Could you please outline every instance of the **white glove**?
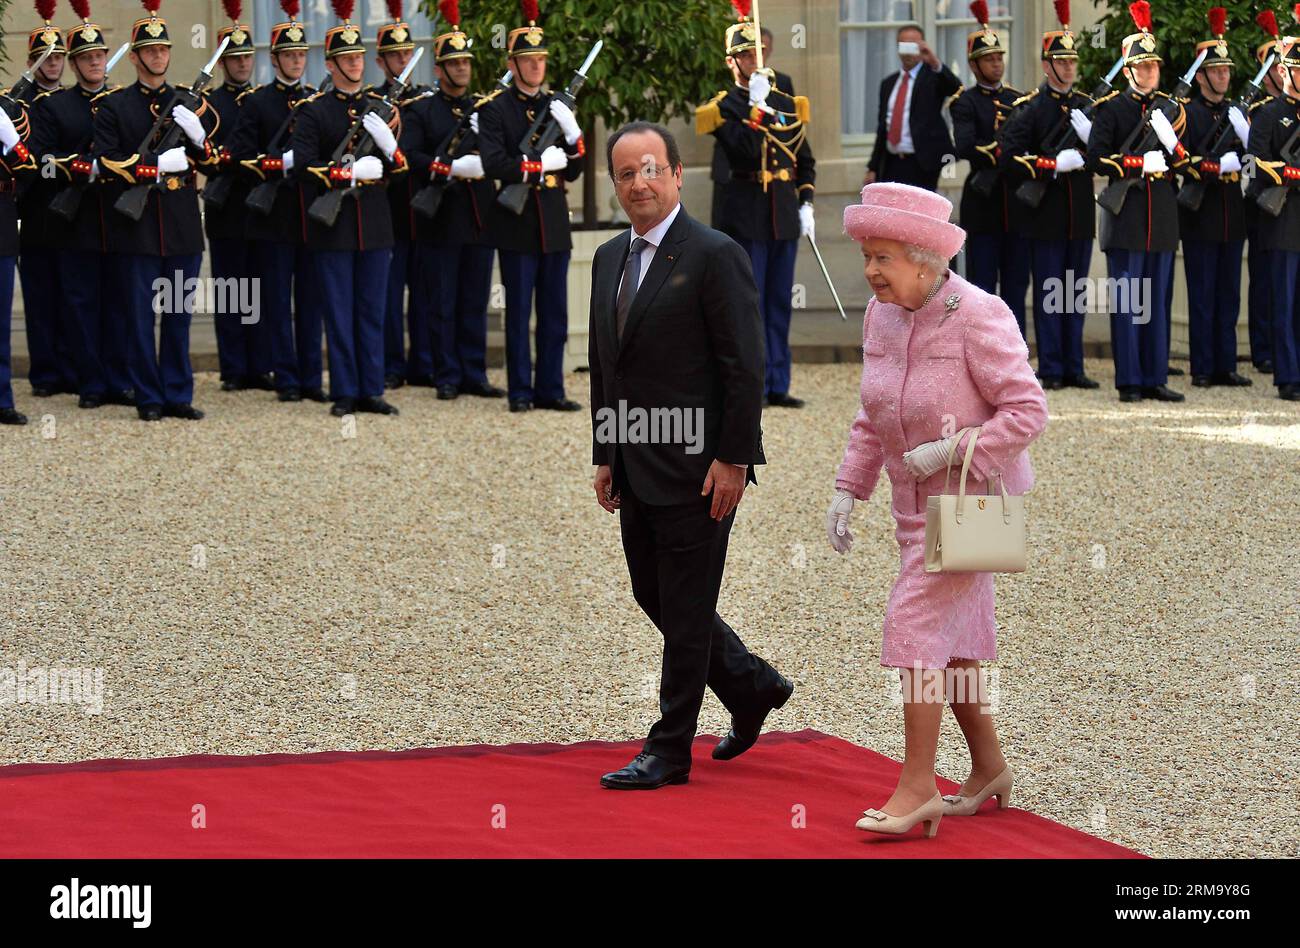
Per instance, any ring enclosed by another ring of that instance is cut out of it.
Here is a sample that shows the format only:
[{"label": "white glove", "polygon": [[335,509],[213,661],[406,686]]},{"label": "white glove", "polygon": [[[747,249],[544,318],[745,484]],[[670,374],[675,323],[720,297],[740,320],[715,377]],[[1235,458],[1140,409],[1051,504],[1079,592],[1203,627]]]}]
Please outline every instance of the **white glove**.
[{"label": "white glove", "polygon": [[1234,151],[1228,152],[1221,156],[1219,160],[1219,174],[1222,175],[1240,171],[1242,167],[1238,153]]},{"label": "white glove", "polygon": [[1069,173],[1084,167],[1085,161],[1079,150],[1071,148],[1063,150],[1057,154],[1055,160],[1056,164],[1055,171],[1059,174]]},{"label": "white glove", "polygon": [[1092,125],[1092,121],[1078,109],[1070,109],[1070,122],[1080,140],[1086,145],[1088,143]]},{"label": "white glove", "polygon": [[12,121],[4,110],[0,108],[0,143],[6,153],[12,149],[19,141],[20,137]]},{"label": "white glove", "polygon": [[749,105],[757,106],[765,111],[772,111],[766,103],[771,87],[770,82],[764,74],[756,72],[749,77]]},{"label": "white glove", "polygon": [[378,157],[371,155],[356,159],[353,163],[351,181],[354,187],[357,182],[377,180],[383,176],[383,166],[381,161]]},{"label": "white glove", "polygon": [[1171,154],[1175,152],[1178,142],[1178,138],[1166,115],[1162,112],[1157,110],[1151,115],[1150,126],[1156,133],[1165,150]]},{"label": "white glove", "polygon": [[294,153],[292,149],[283,152],[281,157],[282,163],[282,169],[285,174],[292,170],[294,162]]},{"label": "white glove", "polygon": [[1168,172],[1168,166],[1163,153],[1157,150],[1153,150],[1144,154],[1143,159],[1142,173],[1146,175],[1150,174]]},{"label": "white glove", "polygon": [[556,120],[564,134],[566,142],[571,146],[575,145],[581,135],[581,131],[571,109],[564,103],[556,98],[550,102],[549,109],[550,113]]},{"label": "white glove", "polygon": [[849,520],[855,497],[849,492],[838,488],[827,514],[826,524],[828,537],[833,550],[841,554],[848,552],[853,542],[853,537],[849,529]]},{"label": "white glove", "polygon": [[923,480],[945,467],[956,435],[948,438],[924,443],[904,453],[903,458],[906,469],[916,480]]},{"label": "white glove", "polygon": [[178,104],[173,108],[172,113],[174,120],[180,127],[195,146],[202,146],[206,137],[201,121],[196,114],[186,107]]},{"label": "white glove", "polygon": [[543,171],[548,172],[558,171],[567,167],[568,161],[567,153],[557,145],[553,145],[546,148],[541,155],[541,160]]},{"label": "white glove", "polygon": [[469,124],[472,131],[477,135],[479,131],[479,114],[475,111],[471,113]]},{"label": "white glove", "polygon": [[189,170],[189,160],[186,155],[183,147],[178,146],[165,151],[158,156],[157,167],[160,173],[174,173]]},{"label": "white glove", "polygon": [[1228,110],[1228,118],[1233,127],[1236,134],[1243,146],[1247,145],[1249,136],[1250,124],[1248,120],[1237,106],[1231,106]]},{"label": "white glove", "polygon": [[454,159],[451,166],[451,173],[453,177],[468,179],[475,179],[484,177],[484,171],[481,158],[478,154],[470,154]]},{"label": "white glove", "polygon": [[800,236],[811,236],[815,241],[815,218],[813,205],[809,203],[804,203],[799,206]]},{"label": "white glove", "polygon": [[397,141],[392,131],[380,115],[374,112],[369,112],[363,118],[363,125],[366,131],[387,159],[391,159],[397,149]]}]

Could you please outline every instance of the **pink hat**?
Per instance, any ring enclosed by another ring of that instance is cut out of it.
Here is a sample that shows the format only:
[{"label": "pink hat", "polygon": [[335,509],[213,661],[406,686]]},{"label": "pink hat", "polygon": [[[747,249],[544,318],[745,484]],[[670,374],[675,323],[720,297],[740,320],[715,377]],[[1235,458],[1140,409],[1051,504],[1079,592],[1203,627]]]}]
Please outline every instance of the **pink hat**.
[{"label": "pink hat", "polygon": [[952,203],[940,194],[914,186],[890,182],[879,182],[866,185],[861,191],[861,204],[845,207],[844,226],[848,235],[858,241],[871,237],[885,238],[920,246],[937,252],[947,258],[954,256],[964,244],[965,230],[949,221],[952,210]]}]

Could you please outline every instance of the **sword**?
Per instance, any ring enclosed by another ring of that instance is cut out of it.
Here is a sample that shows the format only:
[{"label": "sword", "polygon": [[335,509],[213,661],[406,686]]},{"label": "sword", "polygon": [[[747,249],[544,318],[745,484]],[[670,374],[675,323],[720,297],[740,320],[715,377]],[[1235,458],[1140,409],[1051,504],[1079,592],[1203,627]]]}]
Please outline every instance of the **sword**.
[{"label": "sword", "polygon": [[847,320],[847,318],[838,294],[834,286],[824,261],[812,234],[807,235],[810,244],[828,286],[833,297],[842,320]]},{"label": "sword", "polygon": [[130,45],[129,41],[122,44],[106,64],[105,71],[105,78],[114,67],[125,55],[129,51]]}]

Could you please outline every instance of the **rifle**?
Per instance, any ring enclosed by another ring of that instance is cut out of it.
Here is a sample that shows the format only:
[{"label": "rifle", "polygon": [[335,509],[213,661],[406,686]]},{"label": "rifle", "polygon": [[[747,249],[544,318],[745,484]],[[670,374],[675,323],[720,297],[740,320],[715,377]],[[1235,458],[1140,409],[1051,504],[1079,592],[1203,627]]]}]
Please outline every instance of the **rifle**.
[{"label": "rifle", "polygon": [[[436,175],[413,196],[410,203],[412,208],[423,216],[432,219],[436,214],[445,191],[451,182],[449,175]],[[435,151],[434,160],[450,166],[456,157],[460,157],[457,153],[470,128],[470,120],[478,107],[477,104],[463,115],[453,130],[440,142]],[[504,90],[509,88],[514,74],[508,70],[498,81],[498,86]]]},{"label": "rifle", "polygon": [[[381,98],[377,104],[369,104],[356,118],[345,135],[332,154],[330,164],[339,164],[349,159],[354,160],[371,155],[375,147],[374,139],[364,130],[363,123],[364,116],[374,112],[387,122],[396,110],[395,103],[408,86],[410,76],[424,52],[424,48],[419,46],[405,69],[396,79],[388,96]],[[350,196],[355,196],[355,188],[329,188],[314,199],[308,210],[309,217],[326,227],[332,227],[337,220],[344,200]]]},{"label": "rifle", "polygon": [[[1193,212],[1199,210],[1205,194],[1207,183],[1204,179],[1192,179],[1184,182],[1178,193],[1177,201],[1181,207]],[[1239,100],[1238,106],[1244,114],[1248,113],[1250,106],[1262,92],[1261,86],[1263,79],[1275,61],[1275,53],[1270,53],[1263,65]],[[1232,130],[1226,109],[1214,129],[1210,133],[1211,142],[1207,148],[1200,149],[1203,154],[1216,155],[1226,141],[1228,133]],[[1242,141],[1242,147],[1246,147],[1247,143]]]},{"label": "rifle", "polygon": [[48,45],[43,51],[36,61],[28,69],[24,71],[7,93],[0,93],[0,103],[10,119],[16,121],[20,116],[24,107],[22,98],[27,95],[35,84],[35,73],[54,50],[53,45]]},{"label": "rifle", "polygon": [[[1143,154],[1155,148],[1160,141],[1150,125],[1151,118],[1158,110],[1172,120],[1180,106],[1177,100],[1185,97],[1190,93],[1195,74],[1208,54],[1208,49],[1203,49],[1187,72],[1182,76],[1166,104],[1148,109],[1144,118],[1129,135],[1120,150],[1124,154]],[[1117,216],[1121,213],[1129,193],[1144,177],[1116,178],[1098,195],[1097,201],[1104,209]]]},{"label": "rifle", "polygon": [[[160,155],[176,146],[184,131],[174,121],[172,114],[175,107],[181,104],[193,111],[200,105],[203,91],[212,80],[214,68],[230,41],[230,36],[226,36],[210,60],[201,70],[193,85],[187,90],[177,89],[169,102],[159,113],[154,125],[146,135],[135,152],[140,155],[151,153]],[[161,185],[158,179],[152,182],[130,185],[115,201],[113,208],[133,221],[139,221],[143,215],[151,191]]]},{"label": "rifle", "polygon": [[[1075,145],[1078,140],[1078,136],[1070,122],[1070,115],[1068,110],[1044,142],[1042,149],[1043,154],[1054,155]],[[1016,198],[1029,207],[1035,209],[1040,206],[1050,183],[1044,178],[1035,177],[1020,183],[1015,192]],[[1090,119],[1095,110],[1097,101],[1110,93],[1113,79],[1123,65],[1125,57],[1121,56],[1101,80],[1093,91],[1091,97],[1093,101],[1080,111]]]},{"label": "rifle", "polygon": [[[1290,188],[1284,184],[1269,187],[1257,195],[1256,202],[1258,208],[1273,217],[1279,216],[1290,193]],[[1280,150],[1280,157],[1286,165],[1295,165],[1300,159],[1300,124],[1298,124]]]},{"label": "rifle", "polygon": [[[70,222],[74,220],[79,209],[84,192],[90,185],[89,181],[73,183],[59,191],[50,202],[49,210],[64,220]],[[107,63],[105,70],[105,82],[112,68],[116,65],[129,49],[131,43],[127,42],[122,44]]]},{"label": "rifle", "polygon": [[[518,150],[524,154],[535,152],[539,154],[556,142],[562,131],[550,113],[549,108],[542,108],[521,140]],[[559,100],[572,109],[576,104],[576,96],[586,81],[587,71],[603,47],[603,40],[598,40],[564,91],[554,94],[553,98]],[[532,185],[519,182],[504,185],[496,198],[498,203],[516,215],[522,214]]]},{"label": "rifle", "polygon": [[[267,179],[259,182],[251,189],[245,200],[245,206],[264,216],[271,214],[280,185],[286,180],[281,177]],[[291,136],[297,105],[306,100],[304,98],[290,106],[289,113],[269,141],[267,147],[267,154],[277,151],[281,152]],[[332,84],[332,77],[327,76],[319,88],[319,92],[327,92]]]}]

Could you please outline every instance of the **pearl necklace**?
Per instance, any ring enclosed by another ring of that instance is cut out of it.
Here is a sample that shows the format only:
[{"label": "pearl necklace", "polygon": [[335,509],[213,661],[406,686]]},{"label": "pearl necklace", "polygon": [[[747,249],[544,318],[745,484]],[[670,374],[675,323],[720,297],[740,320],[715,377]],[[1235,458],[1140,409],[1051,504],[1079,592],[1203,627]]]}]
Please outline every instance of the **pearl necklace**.
[{"label": "pearl necklace", "polygon": [[[926,307],[933,299],[942,285],[947,275],[946,271],[939,275],[931,289],[924,299],[918,310]],[[917,310],[913,310],[909,312],[914,312]]]}]

